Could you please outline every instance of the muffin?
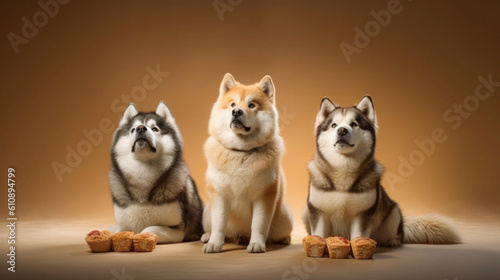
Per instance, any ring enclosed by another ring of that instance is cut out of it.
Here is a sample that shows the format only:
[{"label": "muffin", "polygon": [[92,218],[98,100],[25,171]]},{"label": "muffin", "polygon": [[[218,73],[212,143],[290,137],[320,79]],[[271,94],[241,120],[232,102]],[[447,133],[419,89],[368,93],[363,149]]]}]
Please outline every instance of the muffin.
[{"label": "muffin", "polygon": [[109,231],[106,230],[102,231],[97,230],[93,230],[86,235],[85,240],[88,245],[90,249],[93,253],[108,252],[112,250],[112,236],[113,234]]},{"label": "muffin", "polygon": [[112,236],[112,240],[113,250],[116,252],[128,252],[133,250],[133,240],[134,232],[128,231],[124,231],[122,232],[116,233]]},{"label": "muffin", "polygon": [[152,252],[156,245],[157,239],[157,235],[149,233],[142,233],[140,234],[135,234],[133,237],[133,243],[134,251],[139,252]]},{"label": "muffin", "polygon": [[337,259],[348,258],[348,256],[351,250],[350,247],[350,241],[343,237],[330,237],[326,239],[326,244],[328,251],[329,258],[333,259]]},{"label": "muffin", "polygon": [[368,259],[372,258],[373,255],[376,247],[377,246],[377,242],[367,237],[358,237],[351,240],[351,245],[354,257],[357,259]]},{"label": "muffin", "polygon": [[323,257],[326,251],[325,249],[326,243],[325,239],[319,236],[315,235],[311,235],[304,237],[302,240],[307,257]]}]

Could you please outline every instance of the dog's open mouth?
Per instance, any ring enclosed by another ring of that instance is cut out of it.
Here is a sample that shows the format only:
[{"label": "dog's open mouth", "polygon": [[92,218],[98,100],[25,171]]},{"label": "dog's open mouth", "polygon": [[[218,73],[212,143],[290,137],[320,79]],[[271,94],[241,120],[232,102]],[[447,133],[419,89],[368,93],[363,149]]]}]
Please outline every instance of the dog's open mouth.
[{"label": "dog's open mouth", "polygon": [[238,120],[235,119],[231,122],[230,127],[231,128],[242,129],[242,128],[247,132],[251,130],[251,128],[250,127],[246,127],[243,123]]},{"label": "dog's open mouth", "polygon": [[351,144],[345,140],[341,140],[343,139],[339,140],[334,144],[334,147],[337,147],[335,146],[340,145],[340,147],[343,147],[347,146],[352,147],[356,146],[353,144]]},{"label": "dog's open mouth", "polygon": [[136,147],[142,149],[149,147],[150,149],[153,153],[156,152],[156,148],[145,138],[137,138],[134,143],[132,147],[132,152],[135,152]]}]

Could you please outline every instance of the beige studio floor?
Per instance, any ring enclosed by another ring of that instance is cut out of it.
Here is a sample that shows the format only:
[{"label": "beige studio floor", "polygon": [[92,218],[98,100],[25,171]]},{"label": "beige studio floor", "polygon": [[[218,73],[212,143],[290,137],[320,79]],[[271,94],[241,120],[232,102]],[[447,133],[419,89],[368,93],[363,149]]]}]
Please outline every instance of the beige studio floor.
[{"label": "beige studio floor", "polygon": [[[209,255],[201,253],[202,243],[198,242],[180,244],[160,245],[153,253],[112,253],[92,254],[85,243],[84,236],[90,230],[96,228],[104,228],[114,221],[104,220],[55,220],[31,222],[27,221],[20,221],[18,231],[17,271],[14,275],[3,269],[1,279],[108,279],[122,280],[159,279],[293,279],[469,279],[500,279],[500,223],[495,221],[475,222],[458,222],[465,243],[458,245],[406,245],[398,249],[378,248],[374,260],[338,260],[305,258],[300,240],[305,233],[301,226],[296,227],[293,234],[292,246],[271,246],[266,254],[248,254],[243,246],[238,246],[233,244],[225,245],[223,253]],[[5,231],[2,231],[2,241],[5,237]],[[6,251],[6,247],[3,243],[2,252]]]}]

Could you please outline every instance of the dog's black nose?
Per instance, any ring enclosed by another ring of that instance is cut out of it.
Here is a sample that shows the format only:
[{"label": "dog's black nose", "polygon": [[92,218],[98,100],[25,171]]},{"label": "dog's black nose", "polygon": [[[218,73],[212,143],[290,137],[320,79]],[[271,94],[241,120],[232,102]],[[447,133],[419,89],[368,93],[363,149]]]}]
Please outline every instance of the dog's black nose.
[{"label": "dog's black nose", "polygon": [[338,135],[343,136],[347,134],[348,132],[348,130],[344,127],[339,127],[337,131]]},{"label": "dog's black nose", "polygon": [[232,114],[234,117],[237,117],[242,115],[243,114],[243,110],[239,109],[233,109]]},{"label": "dog's black nose", "polygon": [[138,133],[144,132],[148,131],[147,130],[146,126],[142,125],[139,125],[136,129]]}]

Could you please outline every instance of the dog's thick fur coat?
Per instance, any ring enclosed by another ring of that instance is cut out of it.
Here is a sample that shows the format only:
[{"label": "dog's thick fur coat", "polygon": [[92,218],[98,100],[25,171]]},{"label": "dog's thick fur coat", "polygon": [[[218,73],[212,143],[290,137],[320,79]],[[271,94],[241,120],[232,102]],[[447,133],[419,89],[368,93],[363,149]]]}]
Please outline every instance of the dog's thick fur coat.
[{"label": "dog's thick fur coat", "polygon": [[327,98],[323,98],[316,120],[315,128],[316,138],[316,152],[314,160],[309,163],[310,182],[307,206],[304,211],[303,218],[308,233],[324,237],[333,236],[342,236],[352,239],[356,237],[371,237],[383,246],[396,246],[402,243],[460,243],[458,232],[450,220],[437,214],[404,219],[398,204],[390,198],[380,183],[383,168],[374,158],[377,129],[377,116],[370,96],[366,96],[355,106],[347,108],[336,106]]},{"label": "dog's thick fur coat", "polygon": [[196,186],[184,161],[182,152],[183,144],[180,132],[173,117],[165,103],[160,102],[155,112],[145,113],[139,112],[134,104],[128,106],[114,135],[111,150],[112,167],[109,173],[110,188],[114,206],[115,217],[117,225],[109,229],[115,232],[127,230],[138,233],[147,232],[158,235],[158,243],[174,243],[184,241],[198,240],[203,232],[201,223],[203,206],[198,194]]},{"label": "dog's thick fur coat", "polygon": [[278,115],[275,105],[275,91],[273,82],[269,76],[264,77],[261,82],[248,86],[237,83],[230,74],[226,74],[221,84],[218,99],[212,110],[209,126],[210,136],[206,142],[204,151],[208,162],[207,179],[209,195],[209,203],[204,207],[203,224],[205,232],[201,240],[206,243],[202,252],[209,253],[221,252],[224,240],[247,244],[247,251],[251,253],[261,253],[266,251],[266,242],[289,243],[292,226],[292,215],[284,200],[285,186],[284,175],[280,165],[284,147],[283,141],[279,134]]}]

